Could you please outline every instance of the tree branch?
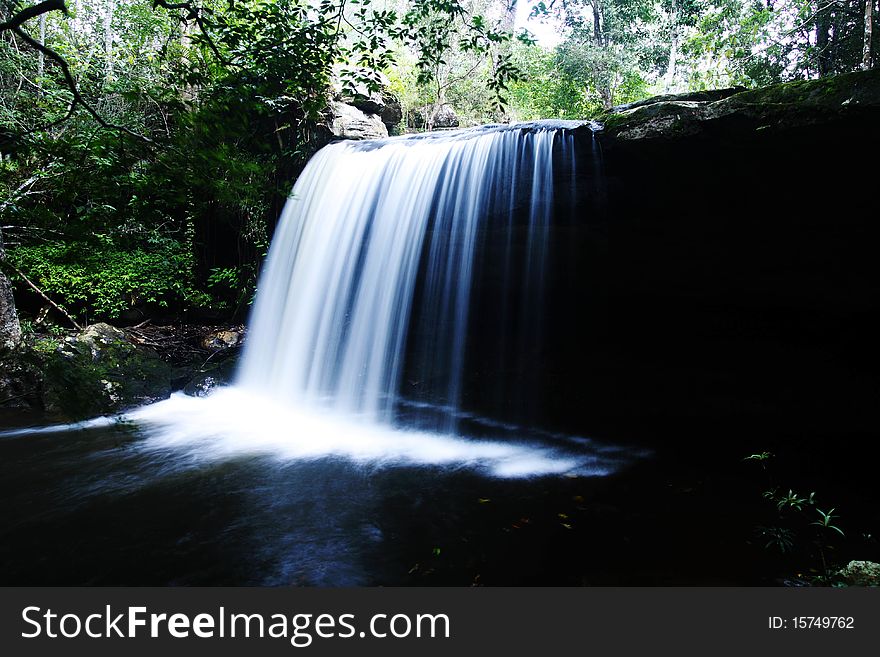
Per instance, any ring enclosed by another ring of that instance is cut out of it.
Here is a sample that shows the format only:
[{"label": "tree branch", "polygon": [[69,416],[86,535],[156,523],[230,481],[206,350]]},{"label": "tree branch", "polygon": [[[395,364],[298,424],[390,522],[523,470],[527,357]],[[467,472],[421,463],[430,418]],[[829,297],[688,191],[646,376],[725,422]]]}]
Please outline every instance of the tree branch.
[{"label": "tree branch", "polygon": [[6,23],[0,23],[0,32],[7,30],[12,30],[20,26],[25,22],[31,19],[51,11],[62,11],[66,16],[68,13],[64,0],[44,0],[44,2],[26,8],[14,15]]},{"label": "tree branch", "polygon": [[50,298],[38,287],[19,269],[5,257],[1,260],[5,264],[20,277],[29,286],[47,302],[67,318],[76,329],[81,331],[82,327],[70,314]]},{"label": "tree branch", "polygon": [[184,10],[187,12],[186,19],[191,19],[195,21],[199,28],[206,43],[215,56],[223,65],[228,66],[233,64],[224,57],[209,33],[202,16],[202,12],[212,13],[210,11],[196,6],[191,2],[186,2],[172,3],[165,0],[153,0],[153,7],[162,7],[168,10]]},{"label": "tree branch", "polygon": [[60,11],[68,15],[65,0],[45,0],[40,3],[21,10],[4,23],[0,23],[0,32],[9,30],[33,48],[56,62],[60,68],[73,98],[65,115],[61,118],[39,128],[29,130],[18,135],[17,138],[36,132],[48,129],[69,119],[74,113],[77,106],[82,106],[95,120],[103,128],[122,132],[146,143],[153,145],[154,141],[125,127],[108,122],[83,98],[73,77],[66,61],[61,55],[29,35],[22,29],[22,25],[28,20],[52,11]]},{"label": "tree branch", "polygon": [[[74,97],[65,119],[72,115],[76,105],[82,106],[95,120],[103,128],[122,132],[149,144],[154,144],[153,140],[145,136],[135,132],[126,127],[111,123],[105,120],[82,96],[65,59],[59,54],[30,36],[19,27],[12,27],[11,31],[33,48],[55,61],[59,65],[68,87]],[[56,125],[57,121],[49,125]]]}]

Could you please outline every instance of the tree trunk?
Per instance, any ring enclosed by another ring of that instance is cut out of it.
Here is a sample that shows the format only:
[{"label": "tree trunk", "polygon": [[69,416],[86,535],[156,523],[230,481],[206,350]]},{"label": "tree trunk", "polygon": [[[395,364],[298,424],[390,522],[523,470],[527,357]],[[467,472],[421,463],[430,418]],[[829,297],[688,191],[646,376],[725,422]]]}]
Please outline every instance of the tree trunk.
[{"label": "tree trunk", "polygon": [[[817,65],[819,76],[823,77],[831,73],[830,56],[829,32],[831,27],[830,14],[829,9],[826,7],[817,11],[816,18],[817,45],[818,55]],[[820,5],[824,0],[818,0]]]},{"label": "tree trunk", "polygon": [[[21,331],[12,291],[12,286],[4,271],[0,267],[0,349],[13,347],[18,343],[21,337]],[[0,232],[0,263],[5,259],[5,252],[3,242],[2,232]]]},{"label": "tree trunk", "polygon": [[592,5],[594,38],[597,46],[601,47],[605,43],[602,37],[601,16],[599,0],[592,0],[591,7]]},{"label": "tree trunk", "polygon": [[71,29],[75,38],[78,37],[81,32],[82,23],[83,1],[81,0],[75,0],[74,7],[74,15],[71,24]]},{"label": "tree trunk", "polygon": [[678,54],[678,27],[677,22],[678,18],[677,11],[677,3],[673,2],[670,18],[671,41],[669,55],[669,60],[664,82],[665,91],[668,92],[673,88]]},{"label": "tree trunk", "polygon": [[607,83],[597,83],[596,87],[602,100],[604,110],[611,110],[613,107],[613,99],[612,82],[608,81]]},{"label": "tree trunk", "polygon": [[518,2],[518,0],[508,0],[500,26],[504,30],[513,33],[515,25]]},{"label": "tree trunk", "polygon": [[107,79],[111,78],[113,74],[113,29],[112,24],[115,11],[115,0],[106,0],[106,7],[104,31],[106,67],[105,72]]},{"label": "tree trunk", "polygon": [[[46,14],[40,14],[40,33],[39,42],[41,45],[45,45],[46,29]],[[44,53],[39,51],[38,70],[38,77],[42,78],[44,74]],[[39,82],[40,86],[42,86],[42,82]]]},{"label": "tree trunk", "polygon": [[865,0],[864,33],[862,69],[867,70],[872,69],[872,43],[873,21],[873,6],[874,0]]}]

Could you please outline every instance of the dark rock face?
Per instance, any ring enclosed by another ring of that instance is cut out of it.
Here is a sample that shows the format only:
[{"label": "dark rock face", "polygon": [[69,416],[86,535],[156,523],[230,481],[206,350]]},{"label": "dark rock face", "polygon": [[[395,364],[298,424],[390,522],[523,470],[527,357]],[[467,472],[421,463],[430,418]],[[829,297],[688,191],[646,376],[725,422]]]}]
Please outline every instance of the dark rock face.
[{"label": "dark rock face", "polygon": [[380,118],[386,126],[390,135],[397,135],[400,131],[400,125],[403,115],[401,103],[395,95],[387,91],[383,96],[384,107],[380,113]]},{"label": "dark rock face", "polygon": [[[728,106],[720,118],[694,121],[695,130],[664,132],[653,128],[634,138],[641,125],[629,116],[626,125],[599,132],[576,130],[577,171],[573,186],[554,164],[556,190],[548,248],[545,299],[529,312],[543,318],[542,335],[521,363],[494,361],[496,300],[505,294],[502,271],[484,271],[473,288],[463,406],[476,414],[571,433],[655,446],[681,442],[681,454],[708,449],[735,465],[746,455],[764,450],[802,453],[824,472],[863,473],[876,465],[876,401],[880,385],[880,364],[874,344],[880,332],[878,229],[872,168],[866,166],[865,153],[880,153],[880,109],[869,91],[877,88],[877,72],[814,83],[831,85],[824,104],[812,83],[766,90],[767,103],[759,103],[760,92],[743,92],[715,102]],[[846,439],[868,445],[854,464]],[[496,392],[525,388],[530,395],[520,402]],[[511,262],[523,262],[525,236],[515,233],[511,243],[522,246]],[[487,252],[483,261],[499,260]]]},{"label": "dark rock face", "polygon": [[[554,329],[547,348],[548,402],[562,423],[583,429],[583,417],[652,432],[664,427],[711,436],[735,431],[747,440],[755,427],[788,435],[869,435],[876,431],[875,413],[880,367],[873,344],[880,330],[880,299],[874,281],[878,279],[876,198],[865,154],[880,150],[880,70],[733,94],[718,101],[662,101],[606,117],[605,130],[594,137],[602,152],[589,171],[580,171],[575,198],[577,220],[558,227],[554,247],[561,263],[553,273],[555,296],[549,311]],[[581,139],[581,154],[589,153],[588,134]]]},{"label": "dark rock face", "polygon": [[[10,282],[4,273],[0,270],[0,349],[4,348],[8,349],[14,347],[21,337],[21,332]],[[2,256],[2,251],[0,251],[0,256]]]},{"label": "dark rock face", "polygon": [[351,100],[350,104],[356,107],[365,113],[370,114],[381,114],[385,108],[385,102],[381,92],[366,92],[356,96]]},{"label": "dark rock face", "polygon": [[30,409],[39,405],[39,393],[42,381],[42,374],[37,364],[24,356],[24,352],[20,346],[8,349],[0,348],[0,408]]},{"label": "dark rock face", "polygon": [[190,379],[183,388],[183,392],[189,396],[202,397],[210,395],[217,387],[233,383],[238,360],[234,357],[218,363],[209,363],[202,367],[200,372]]}]

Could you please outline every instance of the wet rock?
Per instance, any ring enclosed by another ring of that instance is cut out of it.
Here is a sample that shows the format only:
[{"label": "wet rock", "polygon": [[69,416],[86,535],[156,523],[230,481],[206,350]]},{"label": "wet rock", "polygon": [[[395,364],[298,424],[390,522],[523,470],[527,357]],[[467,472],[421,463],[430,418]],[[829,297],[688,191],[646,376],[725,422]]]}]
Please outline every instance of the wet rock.
[{"label": "wet rock", "polygon": [[200,397],[205,397],[209,395],[218,387],[230,384],[233,381],[237,365],[237,359],[231,358],[216,364],[210,363],[205,365],[199,373],[192,377],[188,383],[183,387],[183,392],[189,396]]},{"label": "wet rock", "polygon": [[88,327],[78,334],[57,342],[47,338],[35,345],[30,357],[40,362],[43,374],[41,398],[45,410],[67,416],[75,419],[116,412],[135,406],[167,398],[171,391],[171,367],[150,349],[132,343],[124,331],[103,323]]},{"label": "wet rock", "polygon": [[222,351],[240,346],[243,340],[243,332],[234,330],[225,329],[211,332],[201,342],[202,347],[210,351],[215,352]]}]

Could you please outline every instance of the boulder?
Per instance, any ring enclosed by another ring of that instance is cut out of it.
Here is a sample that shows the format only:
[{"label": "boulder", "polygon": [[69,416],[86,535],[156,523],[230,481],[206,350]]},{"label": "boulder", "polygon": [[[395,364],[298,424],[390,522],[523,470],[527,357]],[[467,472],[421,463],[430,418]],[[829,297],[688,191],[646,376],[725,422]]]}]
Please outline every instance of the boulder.
[{"label": "boulder", "polygon": [[381,114],[386,107],[384,98],[381,91],[370,91],[365,85],[361,84],[357,88],[353,97],[342,100],[368,114]]},{"label": "boulder", "polygon": [[201,342],[202,347],[213,352],[218,352],[237,347],[242,344],[244,335],[242,331],[225,329],[213,331],[203,338]]},{"label": "boulder", "polygon": [[329,106],[330,118],[329,124],[332,134],[338,138],[351,139],[377,139],[389,136],[388,129],[378,114],[367,114],[356,107],[337,101],[331,101]]},{"label": "boulder", "polygon": [[[444,103],[438,107],[432,106],[427,107],[427,111],[432,118],[431,125],[431,129],[446,129],[459,127],[460,123],[458,116],[454,109],[451,105]],[[411,112],[409,116],[409,127],[418,130],[424,129],[429,125],[425,118],[425,107],[420,107]]]},{"label": "boulder", "polygon": [[135,406],[167,398],[171,392],[171,367],[150,349],[132,343],[123,331],[102,322],[88,327],[78,334],[58,342],[48,339],[41,342],[32,352],[41,363],[43,375],[41,398],[45,410],[75,419],[116,412]]},{"label": "boulder", "polygon": [[433,126],[435,129],[440,128],[454,128],[459,126],[460,122],[456,112],[451,105],[445,103],[434,109],[433,122]]},{"label": "boulder", "polygon": [[385,92],[382,97],[385,104],[384,108],[380,113],[380,118],[385,125],[390,135],[398,134],[400,130],[400,125],[403,115],[402,107],[398,98],[393,94],[389,92]]}]

